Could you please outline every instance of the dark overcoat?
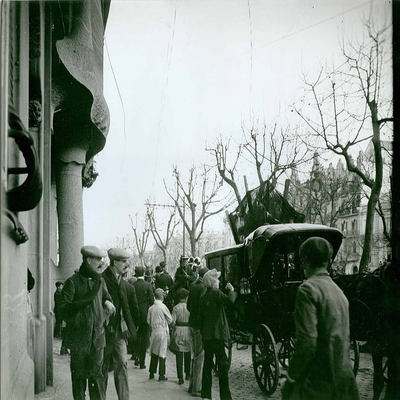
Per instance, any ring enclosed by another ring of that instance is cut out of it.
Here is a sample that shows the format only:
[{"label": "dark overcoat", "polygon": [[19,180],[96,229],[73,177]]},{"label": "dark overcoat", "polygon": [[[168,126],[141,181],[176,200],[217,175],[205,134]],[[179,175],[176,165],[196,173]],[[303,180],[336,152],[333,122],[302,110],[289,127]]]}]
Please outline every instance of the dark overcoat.
[{"label": "dark overcoat", "polygon": [[199,315],[200,305],[200,300],[201,296],[205,293],[206,289],[201,278],[200,278],[190,286],[189,293],[187,303],[187,308],[190,313],[189,320],[189,326],[195,329],[199,329],[200,327]]},{"label": "dark overcoat", "polygon": [[103,349],[105,346],[105,333],[104,329],[105,319],[105,315],[103,307],[106,300],[112,301],[103,280],[99,275],[97,281],[82,274],[81,269],[65,281],[59,303],[59,307],[62,317],[66,322],[65,341],[65,345],[73,351],[78,351],[88,353],[92,348],[97,349]]},{"label": "dark overcoat", "polygon": [[170,290],[172,287],[174,282],[171,276],[165,271],[164,271],[155,277],[155,286],[156,288],[160,288],[164,290],[168,287]]},{"label": "dark overcoat", "polygon": [[199,325],[203,341],[206,340],[213,340],[224,341],[225,343],[229,343],[230,337],[229,325],[226,317],[225,308],[234,301],[235,298],[224,294],[221,290],[214,288],[207,288],[205,293],[200,297],[199,314]]},{"label": "dark overcoat", "polygon": [[[136,327],[139,321],[139,311],[135,288],[122,278],[119,284],[116,277],[109,267],[102,274],[113,303],[116,309],[116,313],[111,317],[107,329],[107,338],[112,340],[118,329],[121,328],[121,312],[127,327],[128,334],[126,338],[130,338],[134,339],[136,335]],[[123,327],[121,330],[124,331]]]},{"label": "dark overcoat", "polygon": [[149,307],[154,303],[154,298],[152,285],[148,282],[143,279],[138,279],[133,285],[135,289],[138,303],[139,311],[139,325],[143,326],[147,326],[147,315]]}]

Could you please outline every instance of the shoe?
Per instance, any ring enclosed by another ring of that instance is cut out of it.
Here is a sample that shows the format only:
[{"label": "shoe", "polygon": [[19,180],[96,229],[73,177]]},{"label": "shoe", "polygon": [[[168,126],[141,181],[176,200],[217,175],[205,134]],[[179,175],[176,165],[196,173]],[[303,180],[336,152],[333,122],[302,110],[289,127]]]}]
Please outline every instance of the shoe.
[{"label": "shoe", "polygon": [[166,381],[169,379],[167,377],[163,376],[159,376],[159,381]]},{"label": "shoe", "polygon": [[139,361],[136,359],[135,358],[134,364],[135,366],[139,366]]},{"label": "shoe", "polygon": [[146,367],[143,363],[141,366],[140,364],[140,369],[146,369]]},{"label": "shoe", "polygon": [[181,378],[179,378],[178,383],[180,385],[182,385],[184,382],[185,381]]},{"label": "shoe", "polygon": [[149,376],[149,380],[155,379],[154,378],[154,373],[150,373]]}]

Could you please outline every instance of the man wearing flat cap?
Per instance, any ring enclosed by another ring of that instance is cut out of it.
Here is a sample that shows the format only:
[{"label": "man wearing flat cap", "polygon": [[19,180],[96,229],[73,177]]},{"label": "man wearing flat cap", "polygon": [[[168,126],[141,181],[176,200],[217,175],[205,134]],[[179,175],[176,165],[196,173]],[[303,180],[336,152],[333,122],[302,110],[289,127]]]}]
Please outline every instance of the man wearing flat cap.
[{"label": "man wearing flat cap", "polygon": [[327,270],[332,256],[332,247],[328,241],[320,237],[311,237],[304,241],[300,247],[299,252],[300,259],[307,279],[299,287],[296,295],[295,310],[296,344],[293,356],[291,360],[287,378],[282,390],[282,399],[287,400],[317,400],[321,399],[332,400],[338,399],[355,400],[359,399],[357,387],[350,360],[350,353],[349,304],[341,289],[336,285],[330,277]]},{"label": "man wearing flat cap", "polygon": [[66,345],[71,351],[70,360],[73,400],[84,400],[88,382],[90,399],[101,400],[105,399],[102,375],[103,355],[105,344],[105,332],[104,328],[106,313],[113,314],[115,310],[105,284],[98,271],[105,253],[95,246],[83,246],[81,250],[83,261],[78,271],[66,280],[59,303],[61,316],[66,322],[65,339]]},{"label": "man wearing flat cap", "polygon": [[133,285],[135,288],[137,298],[139,306],[139,317],[137,337],[137,347],[136,345],[138,361],[140,369],[145,369],[145,358],[149,337],[149,327],[147,321],[148,310],[154,302],[154,297],[152,285],[144,280],[145,268],[141,266],[137,266],[135,269],[135,273],[137,280]]},{"label": "man wearing flat cap", "polygon": [[129,338],[136,339],[136,328],[139,314],[135,288],[126,281],[123,277],[127,272],[129,268],[130,253],[121,248],[112,248],[108,250],[110,265],[102,274],[109,293],[116,308],[116,312],[110,319],[106,329],[106,344],[104,360],[104,385],[106,390],[108,379],[108,372],[114,369],[114,380],[118,397],[119,400],[129,400],[129,390],[127,372],[127,342]]}]

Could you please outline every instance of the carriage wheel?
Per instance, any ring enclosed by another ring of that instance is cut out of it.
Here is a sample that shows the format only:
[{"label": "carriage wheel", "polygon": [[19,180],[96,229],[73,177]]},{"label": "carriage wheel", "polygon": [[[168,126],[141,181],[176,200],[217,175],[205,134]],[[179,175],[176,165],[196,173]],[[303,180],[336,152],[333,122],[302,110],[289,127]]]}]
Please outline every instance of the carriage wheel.
[{"label": "carriage wheel", "polygon": [[350,344],[350,357],[353,368],[353,372],[355,376],[357,375],[359,367],[360,355],[359,344],[357,340],[353,339]]},{"label": "carriage wheel", "polygon": [[279,377],[279,362],[277,349],[274,338],[270,330],[266,325],[262,324],[257,332],[253,335],[252,350],[252,355],[253,367],[257,383],[263,392],[268,395],[274,393],[278,385]]},{"label": "carriage wheel", "polygon": [[278,353],[278,357],[280,364],[284,369],[288,369],[290,360],[293,354],[295,345],[294,338],[290,337],[288,338],[283,339],[280,343]]}]

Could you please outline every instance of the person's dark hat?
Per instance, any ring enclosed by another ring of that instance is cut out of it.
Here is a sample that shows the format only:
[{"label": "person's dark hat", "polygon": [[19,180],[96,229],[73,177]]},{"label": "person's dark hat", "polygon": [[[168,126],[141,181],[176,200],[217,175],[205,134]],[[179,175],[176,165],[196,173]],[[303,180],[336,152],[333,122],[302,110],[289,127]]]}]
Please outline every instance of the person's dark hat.
[{"label": "person's dark hat", "polygon": [[159,265],[160,266],[156,266],[155,271],[157,273],[158,273],[162,272],[163,268]]},{"label": "person's dark hat", "polygon": [[55,285],[58,289],[58,287],[64,284],[62,281],[57,281],[55,284]]},{"label": "person's dark hat", "polygon": [[131,258],[131,256],[129,252],[122,248],[110,248],[108,251],[108,257],[112,260],[120,261],[121,260],[127,260]]},{"label": "person's dark hat", "polygon": [[135,275],[136,277],[140,277],[144,276],[145,272],[145,268],[142,266],[138,266],[136,267],[135,268]]},{"label": "person's dark hat", "polygon": [[166,262],[165,261],[161,261],[159,265],[161,268],[165,268],[166,264]]},{"label": "person's dark hat", "polygon": [[82,256],[86,258],[86,257],[101,258],[105,257],[105,252],[97,247],[95,246],[84,246],[81,248],[81,252]]},{"label": "person's dark hat", "polygon": [[189,263],[193,263],[194,260],[193,257],[189,257],[188,261]]},{"label": "person's dark hat", "polygon": [[301,244],[299,251],[300,260],[309,262],[316,267],[320,266],[331,259],[333,253],[333,249],[331,244],[325,239],[321,237],[310,237]]},{"label": "person's dark hat", "polygon": [[188,290],[184,288],[180,288],[176,293],[176,297],[179,301],[187,298],[189,294],[189,292]]},{"label": "person's dark hat", "polygon": [[206,267],[203,267],[199,269],[199,276],[202,277],[210,270]]}]

